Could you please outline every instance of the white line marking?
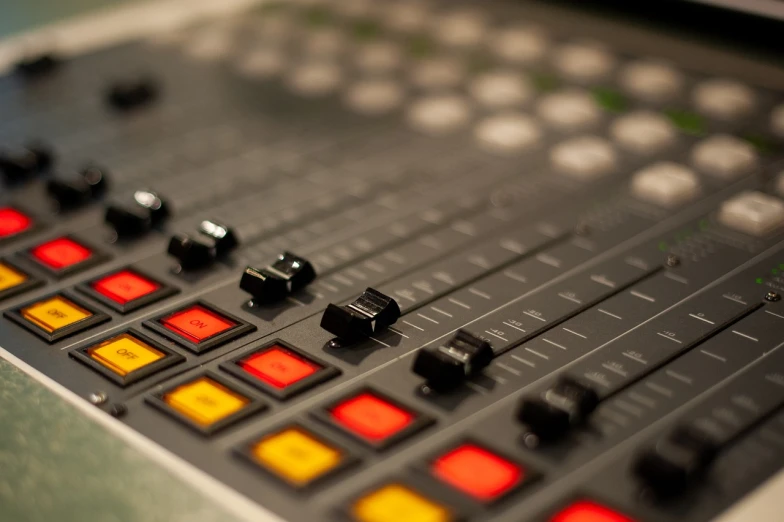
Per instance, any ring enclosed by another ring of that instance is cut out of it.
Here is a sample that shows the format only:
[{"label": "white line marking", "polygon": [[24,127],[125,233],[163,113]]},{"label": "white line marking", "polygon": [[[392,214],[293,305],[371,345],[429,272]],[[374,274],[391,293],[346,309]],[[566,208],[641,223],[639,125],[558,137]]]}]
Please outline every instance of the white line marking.
[{"label": "white line marking", "polygon": [[542,341],[552,345],[560,349],[564,350],[568,350],[568,348],[560,344],[554,342],[546,338],[541,338]]},{"label": "white line marking", "polygon": [[588,339],[587,338],[585,335],[581,334],[569,329],[562,327],[563,330],[576,336],[580,337],[584,339]]},{"label": "white line marking", "polygon": [[639,403],[647,406],[654,409],[657,403],[653,400],[636,392],[629,392],[629,398]]},{"label": "white line marking", "polygon": [[323,281],[322,280],[319,284],[323,287],[329,290],[334,293],[339,292],[339,288]]},{"label": "white line marking", "polygon": [[627,419],[621,415],[610,411],[606,408],[598,410],[598,414],[608,419],[613,421],[622,426],[626,426],[628,423]]},{"label": "white line marking", "polygon": [[286,300],[295,304],[298,306],[306,306],[306,304],[290,296],[288,296],[287,295]]},{"label": "white line marking", "polygon": [[524,311],[523,314],[543,322],[547,322],[546,321],[545,319],[530,313],[526,311]]},{"label": "white line marking", "polygon": [[602,367],[612,372],[627,378],[628,374],[628,373],[613,366],[607,363],[602,363]]},{"label": "white line marking", "polygon": [[578,304],[582,304],[582,301],[579,300],[570,296],[566,295],[562,293],[560,293],[557,295],[565,299]]},{"label": "white line marking", "polygon": [[707,323],[713,325],[716,323],[703,317],[690,313],[688,315],[691,317]]},{"label": "white line marking", "polygon": [[549,255],[545,254],[540,254],[536,256],[537,260],[545,264],[552,266],[556,268],[560,268],[562,263],[561,261]]},{"label": "white line marking", "polygon": [[440,324],[439,322],[431,318],[420,313],[417,313],[418,316],[422,318],[435,324]]},{"label": "white line marking", "polygon": [[425,331],[424,329],[405,320],[402,321],[402,322],[416,329],[421,331]]},{"label": "white line marking", "polygon": [[690,385],[693,383],[692,379],[681,374],[675,372],[671,370],[668,369],[664,371],[667,375],[675,379]]},{"label": "white line marking", "polygon": [[605,276],[601,275],[595,275],[595,274],[590,276],[590,279],[595,282],[602,285],[606,286],[610,288],[616,288],[616,284],[613,282],[607,279]]},{"label": "white line marking", "polygon": [[622,355],[626,356],[628,358],[644,365],[647,365],[648,363],[646,360],[636,356],[630,354],[626,352],[622,352]]},{"label": "white line marking", "polygon": [[510,271],[504,271],[503,274],[507,277],[521,283],[527,283],[527,279],[523,276]]},{"label": "white line marking", "polygon": [[738,331],[734,330],[731,332],[737,335],[748,339],[755,342],[759,342],[759,340],[758,339]]},{"label": "white line marking", "polygon": [[646,387],[660,394],[669,398],[673,397],[673,392],[669,389],[659,385],[652,382],[645,382]]},{"label": "white line marking", "polygon": [[470,306],[464,303],[453,298],[448,298],[448,301],[456,305],[470,310],[471,308]]},{"label": "white line marking", "polygon": [[784,316],[781,315],[770,311],[769,310],[765,310],[765,312],[771,315],[784,319]]},{"label": "white line marking", "polygon": [[387,327],[387,329],[407,339],[410,338],[409,336],[405,334],[398,330],[391,327]]},{"label": "white line marking", "polygon": [[494,375],[487,373],[486,375],[493,380],[498,383],[503,385],[509,382],[505,379],[499,376]]},{"label": "white line marking", "polygon": [[354,282],[348,278],[338,273],[339,274],[334,274],[331,276],[333,280],[335,280],[349,287],[354,286]]},{"label": "white line marking", "polygon": [[594,382],[606,388],[610,388],[610,383],[608,382],[604,379],[592,373],[585,373],[583,374],[585,378]]},{"label": "white line marking", "polygon": [[536,367],[535,363],[531,362],[516,355],[512,355],[511,357],[516,360],[531,367]]},{"label": "white line marking", "polygon": [[521,376],[521,372],[509,366],[502,363],[497,363],[496,366],[505,370],[517,376]]},{"label": "white line marking", "polygon": [[641,417],[643,411],[639,408],[628,403],[620,399],[614,400],[614,405],[620,409],[628,413],[637,417]]},{"label": "white line marking", "polygon": [[722,297],[724,298],[740,304],[747,305],[747,303],[746,302],[741,300],[727,295],[723,295]]},{"label": "white line marking", "polygon": [[388,348],[391,348],[391,345],[388,344],[373,337],[368,337],[372,340]]},{"label": "white line marking", "polygon": [[622,320],[622,317],[607,311],[601,308],[599,308],[598,311],[612,317],[617,319]]},{"label": "white line marking", "polygon": [[503,322],[502,324],[503,324],[524,333],[527,331],[523,329],[507,322]]},{"label": "white line marking", "polygon": [[683,342],[675,338],[669,336],[660,332],[657,332],[657,336],[658,335],[664,338],[677,343],[680,344]]},{"label": "white line marking", "polygon": [[677,282],[683,283],[684,284],[688,284],[688,279],[682,277],[674,274],[674,273],[668,271],[663,275],[666,277]]},{"label": "white line marking", "polygon": [[540,357],[544,359],[549,360],[549,356],[543,354],[527,347],[524,348],[524,349],[529,352]]},{"label": "white line marking", "polygon": [[490,298],[492,297],[488,294],[469,286],[468,291],[473,294],[488,300],[492,299]]},{"label": "white line marking", "polygon": [[630,290],[630,294],[634,296],[650,302],[656,302],[655,298],[652,297],[642,293],[635,290]]},{"label": "white line marking", "polygon": [[700,352],[708,356],[716,359],[722,362],[726,363],[727,359],[721,356],[712,353],[702,349],[701,348]]},{"label": "white line marking", "polygon": [[485,330],[485,334],[486,333],[502,340],[506,342],[509,342],[508,339],[489,331],[490,330]]},{"label": "white line marking", "polygon": [[433,306],[429,307],[434,311],[448,317],[452,318],[454,316],[453,315],[442,310]]},{"label": "white line marking", "polygon": [[486,394],[490,391],[480,386],[472,382],[466,380],[465,385],[469,388],[482,394]]},{"label": "white line marking", "polygon": [[404,290],[396,290],[395,293],[396,296],[399,297],[406,299],[412,302],[416,302],[416,299],[412,297]]}]

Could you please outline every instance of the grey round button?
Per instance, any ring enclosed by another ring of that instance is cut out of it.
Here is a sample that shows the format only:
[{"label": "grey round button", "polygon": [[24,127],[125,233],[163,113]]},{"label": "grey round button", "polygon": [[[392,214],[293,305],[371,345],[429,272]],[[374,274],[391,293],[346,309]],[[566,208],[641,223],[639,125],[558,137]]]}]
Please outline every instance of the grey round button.
[{"label": "grey round button", "polygon": [[544,96],[536,106],[537,115],[551,126],[566,131],[574,131],[588,127],[598,122],[601,116],[601,112],[590,93],[578,88],[568,88],[563,90]]},{"label": "grey round button", "polygon": [[388,72],[396,69],[402,64],[402,53],[400,47],[392,41],[379,41],[369,43],[358,49],[355,59],[357,67],[365,72],[378,73]]},{"label": "grey round button", "polygon": [[610,127],[610,133],[615,142],[625,149],[642,154],[651,154],[659,152],[675,142],[676,132],[669,120],[658,113],[649,111],[638,111],[617,118]]},{"label": "grey round button", "polygon": [[776,107],[773,111],[771,117],[771,125],[773,132],[779,136],[784,137],[784,104],[783,104]]},{"label": "grey round button", "polygon": [[599,137],[593,136],[582,136],[567,140],[553,147],[550,152],[550,159],[554,168],[558,171],[580,180],[590,180],[601,177],[612,172],[615,167],[617,160],[616,154],[611,144]]},{"label": "grey round button", "polygon": [[436,39],[445,45],[459,47],[468,47],[477,45],[485,38],[486,30],[484,17],[478,12],[470,10],[461,10],[446,15],[439,19],[434,20],[434,28]]},{"label": "grey round button", "polygon": [[526,63],[533,62],[540,59],[548,49],[549,41],[546,35],[542,30],[532,27],[516,27],[501,30],[492,35],[490,39],[489,46],[496,55],[505,60],[515,63]]},{"label": "grey round button", "polygon": [[306,97],[316,97],[325,95],[337,89],[342,82],[343,77],[341,69],[335,64],[327,62],[314,62],[301,65],[291,71],[286,80],[288,85],[297,93]]},{"label": "grey round button", "polygon": [[600,46],[592,44],[567,44],[556,49],[553,59],[556,69],[567,78],[578,81],[595,81],[607,76],[615,66],[615,58]]},{"label": "grey round button", "polygon": [[625,91],[642,100],[653,102],[661,102],[676,96],[682,87],[683,81],[682,75],[670,66],[655,62],[638,61],[629,64],[620,72],[620,82]]},{"label": "grey round button", "polygon": [[777,198],[757,191],[746,191],[724,202],[721,206],[717,219],[723,224],[728,227],[750,235],[761,237],[770,234],[784,225],[784,202]]},{"label": "grey round button", "polygon": [[732,120],[748,115],[754,110],[756,103],[756,97],[753,90],[740,82],[728,79],[711,79],[703,82],[696,87],[693,93],[693,100],[698,110],[706,115],[723,120]]},{"label": "grey round button", "polygon": [[226,56],[233,50],[234,40],[232,32],[228,29],[221,27],[209,28],[197,33],[186,41],[184,43],[184,53],[190,57],[198,60],[211,61],[217,60]]},{"label": "grey round button", "polygon": [[535,120],[529,116],[518,113],[507,113],[490,117],[480,122],[475,129],[475,137],[483,148],[495,152],[513,152],[527,149],[537,144],[541,137],[541,131]]},{"label": "grey round button", "polygon": [[363,114],[374,115],[386,113],[396,108],[402,103],[404,96],[403,88],[399,84],[392,80],[378,79],[372,79],[359,82],[351,86],[347,91],[344,98],[345,103],[351,108]]},{"label": "grey round button", "polygon": [[443,94],[426,97],[415,102],[410,106],[407,112],[407,119],[412,126],[421,131],[431,134],[443,134],[452,132],[466,125],[470,119],[471,113],[469,105],[463,97],[451,94]]},{"label": "grey round button", "polygon": [[758,156],[752,145],[735,137],[721,134],[710,137],[700,142],[693,148],[691,156],[694,166],[709,175],[726,180],[732,180],[749,173],[757,166]]},{"label": "grey round button", "polygon": [[533,90],[529,82],[518,73],[510,70],[500,70],[482,74],[475,78],[469,85],[469,90],[473,97],[484,106],[495,108],[516,106],[524,103],[533,95]]},{"label": "grey round button", "polygon": [[238,58],[235,64],[239,73],[248,77],[265,79],[275,76],[281,73],[284,69],[286,61],[284,54],[281,50],[275,47],[268,48],[258,48]]},{"label": "grey round button", "polygon": [[682,165],[671,162],[660,162],[638,171],[634,176],[631,183],[631,192],[638,199],[665,207],[674,207],[692,200],[699,194],[699,182],[695,173],[690,169]]},{"label": "grey round button", "polygon": [[453,87],[463,83],[466,73],[464,65],[461,61],[454,58],[442,57],[424,59],[416,65],[411,73],[411,80],[413,84],[419,87],[429,89],[435,89]]}]

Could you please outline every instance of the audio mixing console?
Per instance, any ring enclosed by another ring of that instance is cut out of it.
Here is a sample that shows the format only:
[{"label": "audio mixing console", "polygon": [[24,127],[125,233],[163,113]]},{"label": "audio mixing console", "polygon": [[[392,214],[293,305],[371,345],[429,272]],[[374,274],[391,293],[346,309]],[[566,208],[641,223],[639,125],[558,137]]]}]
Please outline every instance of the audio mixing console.
[{"label": "audio mixing console", "polygon": [[0,355],[92,404],[111,423],[258,504],[255,520],[394,522],[492,521],[497,522],[652,522],[713,520],[777,473],[784,463],[784,102],[784,69],[695,44],[560,8],[507,1],[474,3],[325,1],[271,3],[65,58],[55,53],[25,58],[0,81],[0,304]]}]

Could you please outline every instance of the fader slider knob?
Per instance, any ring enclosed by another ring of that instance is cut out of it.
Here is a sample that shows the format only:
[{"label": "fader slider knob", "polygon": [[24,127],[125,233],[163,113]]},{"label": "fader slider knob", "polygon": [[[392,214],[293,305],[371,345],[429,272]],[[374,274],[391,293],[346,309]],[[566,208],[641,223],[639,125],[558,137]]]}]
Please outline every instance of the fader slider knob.
[{"label": "fader slider knob", "polygon": [[150,231],[154,225],[158,224],[165,220],[169,215],[168,205],[159,195],[152,191],[146,190],[136,190],[129,200],[112,203],[106,208],[105,221],[114,228],[119,236],[127,237],[141,235]]},{"label": "fader slider knob", "polygon": [[151,102],[158,96],[158,86],[152,79],[144,77],[135,79],[117,81],[109,87],[106,96],[107,102],[114,108],[121,111],[126,111],[138,108]]},{"label": "fader slider knob", "polygon": [[224,224],[214,221],[206,220],[201,222],[199,229],[200,234],[210,239],[213,243],[218,257],[225,256],[238,247],[240,243],[237,237],[231,228]]},{"label": "fader slider knob", "polygon": [[372,288],[367,288],[355,301],[347,305],[341,305],[329,304],[322,316],[320,326],[344,342],[353,343],[380,331],[396,322],[401,313],[397,302],[392,298]]},{"label": "fader slider knob", "polygon": [[92,199],[99,197],[106,191],[107,186],[106,175],[104,171],[98,167],[90,166],[79,172],[64,176],[55,177],[47,182],[47,193],[56,200],[61,209],[68,209],[75,208],[87,203]]},{"label": "fader slider knob", "polygon": [[494,355],[491,345],[485,341],[464,330],[459,330],[452,339],[441,346],[422,349],[417,354],[412,367],[413,372],[425,378],[427,386],[434,390],[442,392],[448,391],[457,387],[469,376],[477,374],[490,364]]},{"label": "fader slider knob", "polygon": [[598,405],[599,397],[595,390],[584,384],[568,376],[562,376],[555,385],[547,390],[538,397],[524,398],[518,411],[518,420],[527,426],[529,430],[542,440],[548,441],[557,439],[565,435],[569,430],[585,421]]},{"label": "fader slider knob", "polygon": [[185,270],[189,270],[206,267],[215,261],[217,255],[215,246],[212,244],[208,244],[193,239],[186,235],[180,234],[176,234],[171,239],[168,246],[167,253],[177,259],[181,267]]},{"label": "fader slider knob", "polygon": [[265,268],[259,269],[247,267],[240,281],[240,288],[253,296],[254,302],[270,303],[282,300],[290,294],[302,289],[313,281],[316,276],[315,270],[310,262],[289,252],[285,252],[279,256],[275,262]]}]

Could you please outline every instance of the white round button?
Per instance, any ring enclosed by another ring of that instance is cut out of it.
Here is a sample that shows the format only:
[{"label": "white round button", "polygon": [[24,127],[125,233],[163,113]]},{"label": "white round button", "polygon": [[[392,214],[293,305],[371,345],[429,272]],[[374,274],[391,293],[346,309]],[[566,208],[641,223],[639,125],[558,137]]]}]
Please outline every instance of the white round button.
[{"label": "white round button", "polygon": [[330,63],[306,63],[293,70],[287,79],[287,83],[294,91],[303,96],[312,97],[323,96],[335,90],[342,83],[342,71],[337,65]]},{"label": "white round button", "polygon": [[402,103],[404,96],[403,89],[399,84],[390,80],[372,79],[357,83],[349,88],[344,99],[346,104],[351,108],[363,114],[374,115],[386,113],[396,108]]},{"label": "white round button", "polygon": [[533,90],[530,84],[519,73],[509,70],[500,70],[482,74],[475,78],[469,86],[469,90],[473,97],[483,105],[492,108],[508,107],[523,104],[532,96]]},{"label": "white round button", "polygon": [[755,95],[752,89],[741,83],[728,79],[711,79],[703,82],[696,87],[693,93],[693,100],[698,110],[706,115],[723,120],[732,120],[748,115],[754,110],[756,102]]},{"label": "white round button", "polygon": [[695,173],[690,169],[682,165],[671,162],[660,162],[638,171],[634,176],[631,183],[631,192],[636,198],[665,207],[674,207],[696,198],[699,192],[699,182]]},{"label": "white round button", "polygon": [[747,234],[762,237],[784,226],[784,202],[777,198],[760,192],[752,191],[746,191],[724,202],[720,209],[718,218],[721,223],[733,229]]},{"label": "white round button", "polygon": [[281,42],[288,41],[297,33],[299,28],[290,17],[286,16],[274,15],[276,16],[265,16],[253,23],[254,33],[255,37],[266,42]]},{"label": "white round button", "polygon": [[583,136],[568,140],[557,145],[550,150],[550,157],[553,167],[558,171],[580,180],[591,180],[610,173],[614,168],[617,160],[615,151],[610,143],[603,139],[595,136]]},{"label": "white round button", "polygon": [[617,118],[611,125],[610,133],[615,142],[625,149],[642,154],[651,154],[659,152],[675,142],[676,132],[669,120],[658,113],[649,111],[638,111]]},{"label": "white round button", "polygon": [[554,57],[555,68],[568,78],[578,81],[595,81],[608,75],[615,65],[615,58],[599,46],[590,44],[567,44],[556,49]]},{"label": "white round button", "polygon": [[395,31],[407,33],[423,30],[429,21],[429,13],[427,7],[422,4],[421,0],[416,1],[399,2],[389,2],[389,4],[382,21],[386,26]]},{"label": "white round button", "polygon": [[639,61],[631,63],[622,70],[620,76],[620,81],[625,91],[636,97],[646,101],[660,102],[676,96],[682,87],[683,79],[680,73],[671,67],[660,63]]},{"label": "white round button", "polygon": [[572,131],[588,127],[598,122],[601,116],[600,110],[591,94],[581,89],[575,88],[569,88],[544,96],[537,105],[536,110],[540,118],[553,127],[563,130]]},{"label": "white round button", "polygon": [[467,47],[479,44],[485,38],[485,21],[483,17],[480,13],[469,10],[465,10],[448,14],[440,19],[434,20],[434,27],[437,40],[446,45],[458,47]]},{"label": "white round button", "polygon": [[281,73],[285,66],[284,54],[278,49],[273,47],[271,48],[259,48],[239,58],[236,62],[236,69],[242,74],[249,77],[258,78],[269,78],[277,75]]},{"label": "white round button", "polygon": [[475,137],[483,148],[496,152],[513,152],[527,149],[538,143],[541,137],[541,130],[534,119],[526,115],[518,113],[508,113],[489,117],[478,124],[475,130]]},{"label": "white round button", "polygon": [[443,134],[457,130],[468,123],[471,113],[468,103],[461,96],[444,94],[431,96],[421,99],[412,104],[407,113],[408,121],[418,130],[432,134]]},{"label": "white round button", "polygon": [[710,175],[726,180],[732,180],[750,172],[756,167],[758,159],[757,153],[752,145],[735,137],[721,134],[710,137],[700,142],[693,148],[691,156],[693,164],[700,170]]},{"label": "white round button", "polygon": [[355,60],[357,67],[366,72],[377,73],[388,72],[398,68],[401,64],[403,59],[400,47],[396,44],[390,41],[379,41],[365,44],[357,51]]},{"label": "white round button", "polygon": [[202,31],[196,34],[185,42],[184,53],[192,58],[200,60],[209,61],[217,60],[229,54],[232,50],[234,43],[233,33],[225,28],[216,28]]},{"label": "white round button", "polygon": [[416,65],[411,74],[411,81],[418,87],[429,89],[436,89],[440,88],[453,87],[461,84],[464,80],[466,73],[463,63],[457,59],[444,57],[424,59]]},{"label": "white round button", "polygon": [[537,28],[530,27],[507,28],[496,32],[491,38],[489,44],[493,52],[502,59],[515,63],[527,63],[535,61],[541,58],[545,53],[549,45],[549,41],[545,33]]},{"label": "white round button", "polygon": [[333,28],[321,28],[308,34],[304,39],[302,43],[304,53],[311,57],[319,58],[336,56],[342,53],[348,46],[348,42],[345,34],[340,30]]},{"label": "white round button", "polygon": [[784,104],[783,104],[776,107],[773,111],[771,117],[771,125],[773,132],[779,136],[784,137]]}]

